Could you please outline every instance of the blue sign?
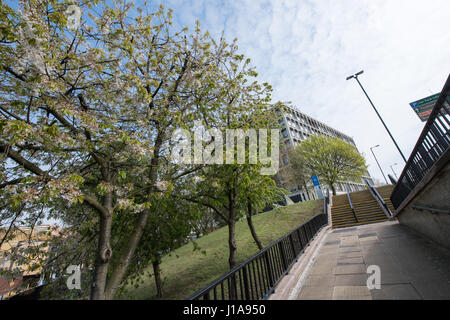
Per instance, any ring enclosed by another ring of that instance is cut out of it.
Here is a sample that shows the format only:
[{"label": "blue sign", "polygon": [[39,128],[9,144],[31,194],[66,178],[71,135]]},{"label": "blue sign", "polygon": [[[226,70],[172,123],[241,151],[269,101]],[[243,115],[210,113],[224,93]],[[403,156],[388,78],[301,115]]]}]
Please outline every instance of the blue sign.
[{"label": "blue sign", "polygon": [[317,176],[315,175],[314,174],[311,178],[314,186],[320,186],[320,184]]},{"label": "blue sign", "polygon": [[316,175],[313,175],[311,178],[312,181],[317,194],[318,198],[321,199],[323,198],[323,194],[321,188],[318,178]]}]

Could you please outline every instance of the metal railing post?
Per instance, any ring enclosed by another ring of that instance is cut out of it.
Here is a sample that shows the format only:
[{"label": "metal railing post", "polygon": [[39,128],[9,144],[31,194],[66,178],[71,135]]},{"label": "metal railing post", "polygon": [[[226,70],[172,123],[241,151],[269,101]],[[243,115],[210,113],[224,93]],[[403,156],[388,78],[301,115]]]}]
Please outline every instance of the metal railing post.
[{"label": "metal railing post", "polygon": [[283,241],[280,241],[279,244],[279,248],[282,260],[283,268],[284,270],[282,271],[286,271],[287,269],[287,263],[285,254],[284,250]]},{"label": "metal railing post", "polygon": [[271,288],[273,288],[274,284],[272,269],[272,268],[268,255],[267,250],[264,254],[264,257],[266,265],[266,269],[268,274],[269,286]]},{"label": "metal railing post", "polygon": [[289,238],[292,249],[293,258],[295,259],[297,255],[295,248],[293,239],[292,234],[291,232],[289,235]]},{"label": "metal railing post", "polygon": [[243,276],[244,290],[246,299],[249,300],[251,299],[250,295],[248,279],[247,269],[246,266],[242,269],[243,271]]}]

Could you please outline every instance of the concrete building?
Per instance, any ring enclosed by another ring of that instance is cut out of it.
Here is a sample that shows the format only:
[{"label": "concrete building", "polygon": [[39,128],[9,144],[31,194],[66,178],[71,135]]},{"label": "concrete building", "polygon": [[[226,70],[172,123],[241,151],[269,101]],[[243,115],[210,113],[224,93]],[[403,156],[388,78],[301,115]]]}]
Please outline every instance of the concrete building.
[{"label": "concrete building", "polygon": [[[294,202],[311,200],[317,198],[313,188],[308,188],[309,192],[299,185],[293,180],[289,171],[290,165],[288,155],[288,151],[296,145],[310,136],[315,134],[320,135],[325,135],[331,137],[336,137],[356,147],[353,138],[301,112],[300,109],[288,107],[283,111],[279,109],[279,123],[282,127],[281,134],[284,143],[280,147],[280,168],[275,178],[277,185],[291,191],[290,197]],[[341,181],[336,184],[336,192],[345,192],[347,188],[351,191],[358,191],[366,188],[366,184],[362,181]],[[368,172],[365,177],[374,183]],[[324,187],[322,181],[321,186]]]},{"label": "concrete building", "polygon": [[[47,255],[49,250],[44,241],[49,240],[49,232],[54,235],[54,230],[60,230],[59,226],[52,229],[50,225],[40,225],[33,228],[29,227],[21,227],[11,232],[11,239],[7,238],[0,246],[0,271],[11,272],[15,272],[17,275],[13,277],[4,274],[0,275],[0,300],[7,299],[17,294],[31,289],[41,285],[44,278],[43,270],[40,266],[40,260]],[[33,258],[29,257],[26,263],[19,264],[17,260],[10,258],[22,250],[31,249],[32,247],[41,254],[33,254]],[[0,238],[4,238],[6,233],[8,232],[6,228],[0,228]]]}]

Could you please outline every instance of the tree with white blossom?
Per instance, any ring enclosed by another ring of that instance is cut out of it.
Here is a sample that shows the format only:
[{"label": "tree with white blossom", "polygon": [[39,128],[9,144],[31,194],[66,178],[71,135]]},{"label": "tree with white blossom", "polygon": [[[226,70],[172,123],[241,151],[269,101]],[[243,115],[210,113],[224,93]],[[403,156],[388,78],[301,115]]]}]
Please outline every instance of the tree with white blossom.
[{"label": "tree with white blossom", "polygon": [[[161,8],[149,15],[139,8],[131,16],[132,4],[117,0],[112,7],[105,3],[99,17],[93,7],[100,1],[78,1],[77,5],[82,13],[78,26],[74,21],[68,2],[52,0],[44,1],[21,1],[19,10],[2,3],[0,7],[0,107],[1,197],[1,225],[22,223],[26,224],[37,223],[45,218],[73,221],[66,229],[67,238],[86,229],[93,231],[93,238],[80,239],[79,248],[90,247],[95,243],[95,258],[90,262],[95,268],[90,295],[92,299],[112,299],[122,284],[152,211],[152,204],[159,195],[170,191],[174,180],[198,169],[198,166],[175,166],[167,159],[171,149],[170,136],[174,129],[192,127],[194,120],[214,117],[215,109],[222,104],[224,95],[233,83],[223,82],[224,64],[234,61],[237,65],[242,58],[236,53],[237,45],[227,44],[223,38],[217,42],[206,33],[201,32],[198,25],[191,34],[186,28],[174,32],[171,21],[172,11]],[[119,247],[110,242],[116,230],[112,227],[117,215],[125,210],[136,215],[135,224]],[[88,208],[89,214],[82,219],[82,208]],[[43,206],[45,210],[35,210],[35,206]]]},{"label": "tree with white blossom", "polygon": [[[87,273],[92,268],[89,293],[91,299],[112,299],[129,278],[141,272],[138,261],[158,261],[158,255],[171,249],[179,239],[175,237],[168,239],[153,231],[159,228],[171,228],[173,222],[187,221],[196,215],[179,216],[176,212],[180,205],[173,205],[173,196],[180,196],[219,210],[231,227],[230,265],[235,265],[234,223],[250,189],[244,187],[252,165],[229,165],[179,164],[171,161],[172,135],[178,128],[193,130],[198,120],[211,128],[268,128],[271,123],[270,84],[260,84],[254,79],[257,75],[247,59],[239,53],[236,41],[228,43],[222,38],[215,40],[197,24],[192,32],[187,29],[176,30],[172,25],[172,11],[161,8],[146,14],[147,7],[135,9],[131,2],[35,0],[22,0],[16,8],[0,2],[0,227],[7,227],[1,242],[11,240],[11,231],[23,225],[33,226],[47,220],[62,221],[63,227],[55,238],[45,244],[57,249],[39,263],[47,270],[80,262]],[[171,210],[165,214],[157,207],[162,204]]]}]

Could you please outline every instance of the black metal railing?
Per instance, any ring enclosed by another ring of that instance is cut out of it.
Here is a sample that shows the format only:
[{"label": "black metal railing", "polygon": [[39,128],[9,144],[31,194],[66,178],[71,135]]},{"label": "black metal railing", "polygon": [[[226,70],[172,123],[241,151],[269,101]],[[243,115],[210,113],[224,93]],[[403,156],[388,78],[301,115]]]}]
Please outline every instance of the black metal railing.
[{"label": "black metal railing", "polygon": [[355,209],[354,208],[351,198],[350,193],[348,186],[346,186],[346,191],[349,204],[354,217],[355,221],[358,222],[358,220]]},{"label": "black metal railing", "polygon": [[432,111],[416,144],[390,197],[393,206],[397,209],[419,183],[425,176],[433,166],[450,147],[450,112],[449,108],[450,100],[450,74]]},{"label": "black metal railing", "polygon": [[188,300],[256,300],[265,299],[273,292],[275,287],[296,261],[313,239],[319,230],[328,223],[328,197],[325,195],[323,212],[313,217],[296,229],[271,244],[244,262],[234,268],[224,275],[214,281],[188,298]]},{"label": "black metal railing", "polygon": [[374,196],[377,202],[382,208],[386,215],[390,218],[392,217],[392,214],[387,204],[376,189],[370,182],[368,179],[364,178],[363,179],[367,185],[370,193]]}]

